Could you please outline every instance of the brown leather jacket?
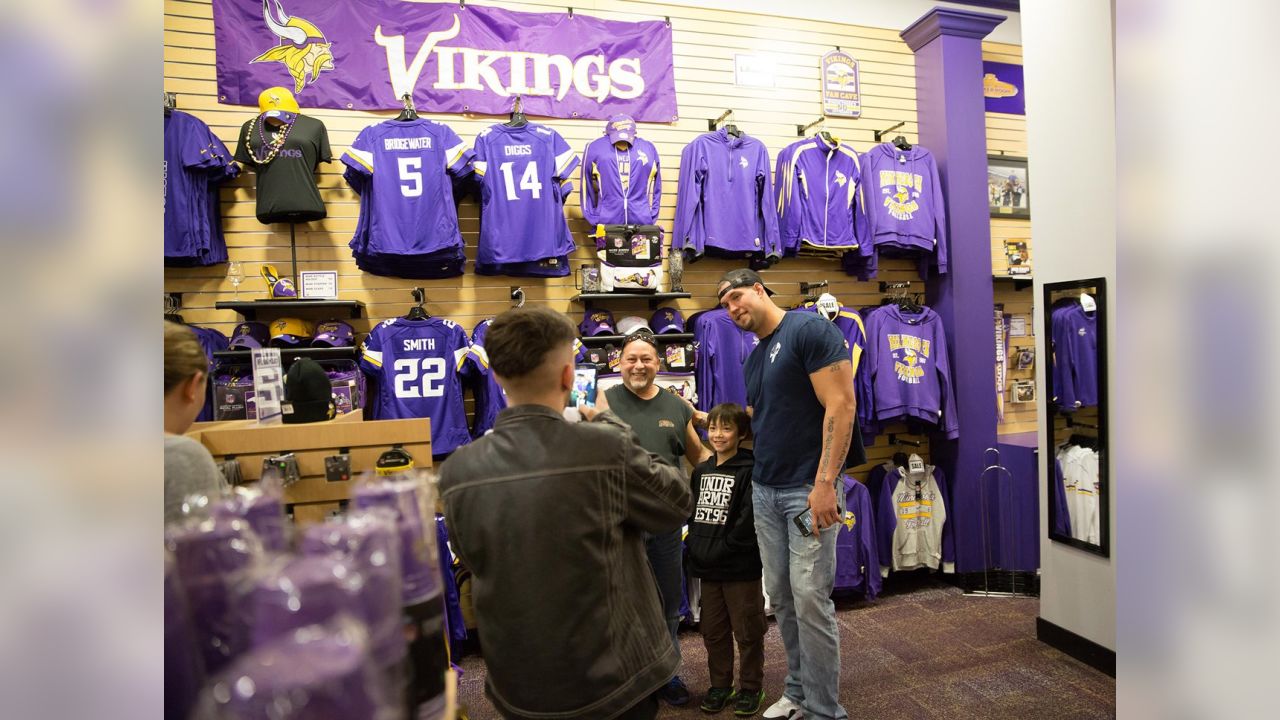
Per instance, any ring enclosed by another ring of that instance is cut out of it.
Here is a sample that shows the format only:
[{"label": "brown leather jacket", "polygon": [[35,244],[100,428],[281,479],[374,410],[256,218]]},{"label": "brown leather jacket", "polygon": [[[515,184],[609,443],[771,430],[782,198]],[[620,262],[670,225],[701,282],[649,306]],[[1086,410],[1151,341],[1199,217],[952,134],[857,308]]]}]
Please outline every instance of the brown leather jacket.
[{"label": "brown leather jacket", "polygon": [[487,693],[504,716],[604,720],[636,704],[672,678],[678,662],[665,622],[654,576],[645,554],[643,535],[679,529],[693,508],[690,487],[685,474],[642,449],[633,431],[610,412],[601,413],[593,422],[569,423],[558,413],[544,406],[526,405],[509,408],[500,413],[493,432],[456,451],[440,468],[440,486],[453,549],[472,572],[472,596],[487,673]]}]

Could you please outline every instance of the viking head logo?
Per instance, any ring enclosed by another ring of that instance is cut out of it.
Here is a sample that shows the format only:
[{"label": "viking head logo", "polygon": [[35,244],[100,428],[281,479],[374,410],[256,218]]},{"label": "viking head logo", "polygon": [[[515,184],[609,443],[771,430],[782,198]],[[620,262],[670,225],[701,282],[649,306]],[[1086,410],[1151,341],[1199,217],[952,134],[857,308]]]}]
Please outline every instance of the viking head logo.
[{"label": "viking head logo", "polygon": [[[308,83],[314,83],[322,71],[331,71],[335,68],[330,44],[320,30],[310,22],[300,18],[286,15],[279,0],[267,0],[263,0],[263,14],[267,27],[280,39],[280,44],[253,59],[250,63],[278,61],[284,64],[295,81],[295,92],[301,92]],[[275,18],[269,6],[273,1],[275,5]]]},{"label": "viking head logo", "polygon": [[847,176],[840,171],[837,170],[835,174],[836,178],[836,182],[838,186],[843,187],[846,185],[848,179]]},{"label": "viking head logo", "polygon": [[740,167],[744,169],[748,168],[749,163],[745,156],[740,156],[739,163]]}]

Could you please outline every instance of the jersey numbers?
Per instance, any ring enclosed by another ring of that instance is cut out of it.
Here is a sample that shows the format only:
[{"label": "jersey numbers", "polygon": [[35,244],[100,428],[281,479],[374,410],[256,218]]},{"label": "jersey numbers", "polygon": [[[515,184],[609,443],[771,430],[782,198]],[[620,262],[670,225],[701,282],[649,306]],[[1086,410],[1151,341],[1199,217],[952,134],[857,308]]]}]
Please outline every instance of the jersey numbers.
[{"label": "jersey numbers", "polygon": [[397,157],[400,181],[400,189],[403,196],[408,197],[418,197],[422,195],[423,187],[421,170],[422,162],[422,157]]},{"label": "jersey numbers", "polygon": [[[538,181],[538,169],[536,161],[530,161],[526,166],[519,183],[519,190],[529,190],[535,200],[539,199],[543,185]],[[501,164],[499,169],[502,173],[508,200],[515,201],[520,199],[516,189],[512,170],[513,162],[508,161]]]},{"label": "jersey numbers", "polygon": [[446,362],[440,358],[423,358],[419,359],[399,359],[394,362],[395,378],[395,394],[397,398],[418,398],[443,396],[445,390],[443,381],[446,375]]}]

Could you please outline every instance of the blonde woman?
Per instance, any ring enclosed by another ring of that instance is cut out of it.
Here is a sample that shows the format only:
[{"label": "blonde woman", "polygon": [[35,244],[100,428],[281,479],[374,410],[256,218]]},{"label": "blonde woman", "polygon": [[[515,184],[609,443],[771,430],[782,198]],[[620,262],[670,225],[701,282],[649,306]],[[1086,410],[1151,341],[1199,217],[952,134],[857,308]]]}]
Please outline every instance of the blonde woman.
[{"label": "blonde woman", "polygon": [[207,449],[198,442],[183,435],[198,416],[205,401],[208,372],[208,361],[195,334],[182,325],[165,320],[164,335],[164,517],[166,523],[181,518],[184,499],[192,495],[218,496],[225,490],[226,482]]}]

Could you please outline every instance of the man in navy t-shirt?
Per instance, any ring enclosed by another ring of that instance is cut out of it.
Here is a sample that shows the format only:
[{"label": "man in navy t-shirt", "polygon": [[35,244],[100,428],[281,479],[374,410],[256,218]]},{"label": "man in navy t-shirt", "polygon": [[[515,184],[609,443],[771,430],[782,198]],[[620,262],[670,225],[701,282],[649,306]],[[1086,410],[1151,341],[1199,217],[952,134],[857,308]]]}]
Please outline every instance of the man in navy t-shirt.
[{"label": "man in navy t-shirt", "polygon": [[[850,349],[837,327],[815,314],[785,312],[772,301],[770,292],[757,273],[743,268],[725,273],[718,286],[719,301],[736,324],[761,339],[743,365],[754,436],[753,505],[766,589],[776,614],[789,662],[784,696],[764,713],[765,718],[843,719],[848,717],[838,700],[839,672],[839,640],[834,605],[830,598],[834,582],[837,536],[843,510],[836,486],[843,468],[862,458],[848,458],[851,439],[855,434],[855,401]],[[810,511],[812,534],[803,534],[793,519]]]}]

